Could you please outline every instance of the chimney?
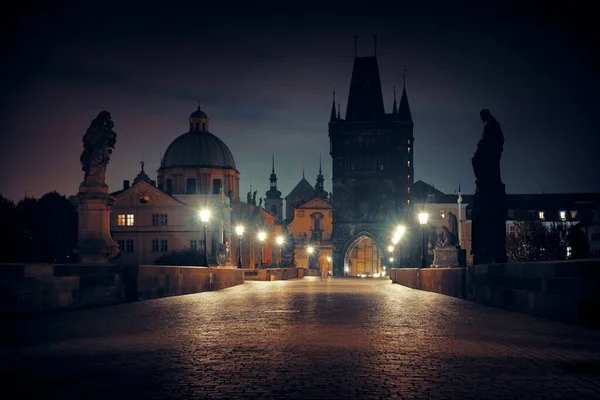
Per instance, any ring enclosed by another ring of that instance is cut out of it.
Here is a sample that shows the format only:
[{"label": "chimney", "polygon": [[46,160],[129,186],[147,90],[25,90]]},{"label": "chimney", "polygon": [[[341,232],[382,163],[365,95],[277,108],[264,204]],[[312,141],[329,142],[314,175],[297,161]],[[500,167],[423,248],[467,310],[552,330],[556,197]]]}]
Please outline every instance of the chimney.
[{"label": "chimney", "polygon": [[123,183],[123,190],[127,190],[130,186],[130,181],[128,180],[124,180]]}]

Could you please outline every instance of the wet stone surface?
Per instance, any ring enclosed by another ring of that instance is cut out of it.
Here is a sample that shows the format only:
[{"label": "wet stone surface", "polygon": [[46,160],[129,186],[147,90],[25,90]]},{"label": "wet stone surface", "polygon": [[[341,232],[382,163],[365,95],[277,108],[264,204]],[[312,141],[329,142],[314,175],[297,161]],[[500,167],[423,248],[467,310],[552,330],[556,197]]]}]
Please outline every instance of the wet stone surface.
[{"label": "wet stone surface", "polygon": [[461,398],[557,398],[569,399],[600,398],[600,332],[391,284],[389,280],[335,279],[325,282],[313,277],[294,281],[254,282],[217,292],[203,293],[87,310],[49,314],[1,322],[0,373],[4,399],[32,397],[38,398],[143,399],[183,398]]}]

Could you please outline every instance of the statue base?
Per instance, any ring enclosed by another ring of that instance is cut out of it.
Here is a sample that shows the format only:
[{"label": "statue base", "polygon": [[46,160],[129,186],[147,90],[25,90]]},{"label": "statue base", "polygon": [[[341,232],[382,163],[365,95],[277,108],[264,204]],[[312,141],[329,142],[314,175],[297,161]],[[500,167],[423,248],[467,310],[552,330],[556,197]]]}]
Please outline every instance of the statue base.
[{"label": "statue base", "polygon": [[466,266],[466,251],[462,249],[456,248],[434,248],[434,256],[433,267],[462,267]]},{"label": "statue base", "polygon": [[472,245],[473,265],[481,264],[502,263],[507,263],[506,244],[506,224],[507,214],[505,184],[497,184],[479,188],[473,197],[472,222]]},{"label": "statue base", "polygon": [[79,264],[109,265],[112,264],[114,259],[119,255],[119,246],[112,238],[110,232],[110,209],[114,202],[114,198],[108,194],[108,187],[104,186],[98,187],[94,187],[80,186],[77,196],[78,216],[78,244],[75,251],[79,256]]}]

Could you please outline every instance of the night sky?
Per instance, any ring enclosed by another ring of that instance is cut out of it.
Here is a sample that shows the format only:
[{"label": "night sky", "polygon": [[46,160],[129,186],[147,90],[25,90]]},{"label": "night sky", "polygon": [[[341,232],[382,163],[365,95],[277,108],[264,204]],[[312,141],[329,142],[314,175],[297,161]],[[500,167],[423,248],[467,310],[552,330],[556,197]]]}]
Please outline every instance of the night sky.
[{"label": "night sky", "polygon": [[307,178],[314,186],[321,152],[327,191],[331,191],[328,127],[333,85],[341,102],[343,119],[354,58],[354,35],[359,35],[358,56],[373,55],[373,34],[378,36],[378,58],[387,113],[391,112],[394,84],[401,95],[403,70],[407,68],[407,90],[415,126],[415,179],[431,182],[441,191],[452,192],[461,181],[464,193],[474,192],[474,179],[470,160],[483,130],[478,110],[488,107],[503,127],[506,143],[502,161],[503,177],[508,193],[575,192],[600,191],[599,133],[597,115],[599,111],[598,42],[592,37],[593,13],[528,2],[526,7],[509,2],[426,2],[408,2],[368,9],[366,4],[326,2],[328,9],[308,3],[281,2],[262,7],[253,2],[218,6],[219,2],[196,2],[194,6],[173,1],[125,7],[117,2],[60,2],[46,5],[24,1],[20,9],[2,15],[3,26],[1,76],[0,193],[16,201],[26,193],[38,197],[52,189],[67,195],[75,194],[83,177],[79,161],[84,133],[99,111],[110,111],[119,137],[106,176],[111,191],[120,190],[124,179],[134,179],[144,159],[148,174],[155,180],[161,154],[176,137],[188,130],[188,118],[198,101],[211,120],[211,131],[230,147],[241,175],[242,201],[250,185],[264,198],[274,151],[280,190],[286,195],[301,178],[304,167]]}]

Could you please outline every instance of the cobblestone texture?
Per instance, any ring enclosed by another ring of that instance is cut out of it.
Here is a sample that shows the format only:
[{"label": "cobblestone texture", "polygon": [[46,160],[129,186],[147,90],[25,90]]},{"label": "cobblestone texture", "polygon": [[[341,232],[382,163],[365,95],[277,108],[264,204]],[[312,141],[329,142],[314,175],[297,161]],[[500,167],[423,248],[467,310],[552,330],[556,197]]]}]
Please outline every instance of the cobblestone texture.
[{"label": "cobblestone texture", "polygon": [[415,290],[392,284],[387,280],[335,279],[325,282],[313,277],[294,281],[254,282],[224,290],[86,310],[43,315],[1,323],[0,372],[4,398],[143,399],[183,398],[444,398],[465,399],[484,398],[548,398],[575,399],[600,398],[600,332],[489,307],[442,295]]}]

